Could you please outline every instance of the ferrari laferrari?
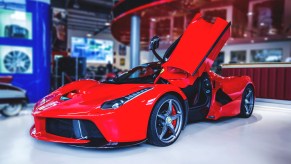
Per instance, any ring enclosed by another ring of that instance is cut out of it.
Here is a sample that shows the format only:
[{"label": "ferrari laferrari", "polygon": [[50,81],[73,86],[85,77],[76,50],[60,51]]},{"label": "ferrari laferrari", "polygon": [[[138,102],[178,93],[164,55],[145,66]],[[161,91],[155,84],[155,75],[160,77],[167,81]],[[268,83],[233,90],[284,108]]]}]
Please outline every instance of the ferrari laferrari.
[{"label": "ferrari laferrari", "polygon": [[119,147],[141,143],[146,141],[151,144],[158,146],[167,146],[173,144],[178,138],[187,123],[203,119],[216,120],[223,117],[238,116],[246,119],[252,115],[254,104],[254,86],[249,76],[231,77],[222,77],[209,70],[230,35],[230,23],[220,18],[207,18],[197,14],[182,35],[170,46],[162,57],[155,51],[159,46],[159,37],[152,37],[149,48],[159,61],[140,65],[113,79],[107,81],[81,80],[63,86],[37,102],[32,113],[35,122],[30,131],[30,135],[39,140],[62,143],[80,146],[90,146],[106,148]]}]

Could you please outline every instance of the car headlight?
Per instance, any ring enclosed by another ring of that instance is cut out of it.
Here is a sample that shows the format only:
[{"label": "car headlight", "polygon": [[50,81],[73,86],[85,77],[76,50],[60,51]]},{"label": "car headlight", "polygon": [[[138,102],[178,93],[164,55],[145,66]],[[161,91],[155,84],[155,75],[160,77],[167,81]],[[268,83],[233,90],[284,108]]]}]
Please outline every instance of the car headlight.
[{"label": "car headlight", "polygon": [[36,103],[34,109],[42,110],[41,106],[45,106],[45,104],[46,104],[54,99],[57,95],[57,93],[52,93],[46,96]]},{"label": "car headlight", "polygon": [[50,94],[46,96],[42,99],[41,99],[37,105],[38,106],[40,106],[50,101],[54,98],[55,98],[57,94],[53,94],[55,93],[51,94]]},{"label": "car headlight", "polygon": [[127,102],[148,91],[149,90],[153,88],[151,87],[147,88],[145,88],[141,90],[135,92],[120,98],[113,100],[107,101],[101,105],[101,109],[114,109],[118,108]]}]

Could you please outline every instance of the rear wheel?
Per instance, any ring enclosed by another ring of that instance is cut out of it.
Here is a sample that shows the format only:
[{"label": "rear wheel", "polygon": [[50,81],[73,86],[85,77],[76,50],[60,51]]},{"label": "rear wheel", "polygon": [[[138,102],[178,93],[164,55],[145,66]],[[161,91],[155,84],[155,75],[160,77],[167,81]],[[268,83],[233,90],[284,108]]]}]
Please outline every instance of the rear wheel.
[{"label": "rear wheel", "polygon": [[255,98],[254,93],[254,89],[252,85],[248,85],[245,89],[242,96],[241,108],[240,112],[240,116],[244,118],[249,118],[252,114],[254,107],[254,100]]},{"label": "rear wheel", "polygon": [[155,106],[152,112],[150,119],[148,131],[148,139],[149,143],[150,143],[157,146],[166,146],[170,145],[176,141],[179,136],[180,135],[183,124],[184,117],[181,103],[178,98],[172,95],[166,95],[160,99]]},{"label": "rear wheel", "polygon": [[1,110],[1,114],[6,117],[10,117],[15,116],[19,114],[23,107],[22,104],[9,104],[9,105],[5,107],[5,108]]}]

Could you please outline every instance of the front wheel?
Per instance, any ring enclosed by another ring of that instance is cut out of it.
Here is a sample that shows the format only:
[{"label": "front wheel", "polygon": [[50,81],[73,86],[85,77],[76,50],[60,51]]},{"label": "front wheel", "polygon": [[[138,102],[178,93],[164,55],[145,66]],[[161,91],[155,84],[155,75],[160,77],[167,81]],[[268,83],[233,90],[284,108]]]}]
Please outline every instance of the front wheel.
[{"label": "front wheel", "polygon": [[252,114],[254,107],[254,102],[255,98],[254,93],[254,89],[252,85],[248,85],[245,89],[242,96],[241,107],[240,113],[240,117],[247,118],[249,118]]},{"label": "front wheel", "polygon": [[179,136],[180,135],[183,124],[184,117],[181,103],[178,98],[172,95],[166,95],[160,99],[155,106],[152,112],[150,119],[148,131],[148,142],[154,145],[159,146],[168,146],[175,142]]},{"label": "front wheel", "polygon": [[15,116],[19,114],[23,107],[23,105],[21,104],[9,104],[8,106],[1,110],[1,114],[6,117],[10,117]]}]

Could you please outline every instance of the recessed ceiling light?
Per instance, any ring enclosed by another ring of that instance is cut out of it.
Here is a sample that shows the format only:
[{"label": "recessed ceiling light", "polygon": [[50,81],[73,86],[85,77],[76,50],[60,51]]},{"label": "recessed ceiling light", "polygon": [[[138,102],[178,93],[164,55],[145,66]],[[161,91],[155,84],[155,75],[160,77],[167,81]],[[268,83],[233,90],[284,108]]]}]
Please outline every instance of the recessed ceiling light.
[{"label": "recessed ceiling light", "polygon": [[270,39],[267,37],[264,38],[265,42],[266,41]]},{"label": "recessed ceiling light", "polygon": [[246,37],[248,36],[247,33],[244,33],[243,36]]},{"label": "recessed ceiling light", "polygon": [[248,16],[252,16],[253,14],[253,12],[248,12],[247,14]]},{"label": "recessed ceiling light", "polygon": [[255,41],[253,40],[251,40],[251,43],[255,43]]},{"label": "recessed ceiling light", "polygon": [[152,23],[153,22],[156,22],[156,19],[155,18],[151,18]]},{"label": "recessed ceiling light", "polygon": [[110,26],[111,25],[108,21],[107,23],[106,21],[105,26]]}]

